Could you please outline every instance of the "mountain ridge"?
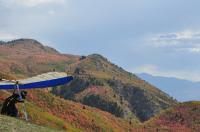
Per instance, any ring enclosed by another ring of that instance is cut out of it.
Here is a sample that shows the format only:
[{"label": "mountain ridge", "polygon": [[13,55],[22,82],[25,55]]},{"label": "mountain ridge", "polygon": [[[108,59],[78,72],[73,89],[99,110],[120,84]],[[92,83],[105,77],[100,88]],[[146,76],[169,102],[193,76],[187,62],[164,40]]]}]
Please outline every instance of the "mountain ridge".
[{"label": "mountain ridge", "polygon": [[[118,101],[114,102],[126,109],[125,113],[130,112],[137,115],[141,121],[147,120],[156,113],[159,112],[159,109],[170,107],[170,103],[175,103],[169,96],[158,89],[142,80],[133,74],[128,72],[117,66],[111,63],[104,57],[97,54],[93,54],[88,56],[84,59],[77,63],[70,65],[68,69],[75,78],[69,86],[64,86],[64,87],[53,90],[53,93],[62,97],[84,103],[84,98],[90,98],[87,96],[91,96],[91,101],[93,97],[92,95],[99,95],[99,93],[91,93],[86,94],[82,99],[76,100],[77,96],[81,95],[83,91],[85,94],[89,88],[97,86],[104,87],[107,91],[102,95],[101,93],[100,100],[113,100],[113,97]],[[150,106],[148,108],[141,108],[140,104],[143,102],[147,102],[142,104],[148,105],[153,104],[151,105],[155,107],[151,109]],[[96,91],[98,91],[98,87],[96,87]],[[132,94],[128,93],[132,90]],[[143,101],[139,100],[142,98],[144,99]],[[123,100],[126,105],[124,107]],[[160,98],[165,97],[163,98],[166,102]],[[140,112],[141,109],[145,112]],[[81,85],[75,85],[79,83]],[[157,105],[155,102],[153,101],[157,101]],[[138,104],[137,101],[141,102]],[[114,95],[112,97],[109,95]],[[134,99],[136,102],[133,102]],[[167,104],[167,100],[169,101]],[[103,106],[99,106],[100,108]],[[145,116],[142,114],[146,114]],[[95,97],[98,98],[99,100],[99,97]]]},{"label": "mountain ridge", "polygon": [[[52,53],[59,53],[57,50],[48,46],[45,46],[38,41],[33,39],[24,38],[20,38],[22,39],[19,39],[8,41],[7,42],[1,41],[1,46],[6,46],[10,47],[15,48],[15,47],[16,46],[22,46],[20,47],[19,47],[20,48],[24,49],[28,48],[29,49],[26,50],[30,50],[29,47],[30,49],[31,47],[33,51],[35,49],[33,48],[41,49],[47,52]],[[18,47],[16,47],[16,48],[18,48]]]}]

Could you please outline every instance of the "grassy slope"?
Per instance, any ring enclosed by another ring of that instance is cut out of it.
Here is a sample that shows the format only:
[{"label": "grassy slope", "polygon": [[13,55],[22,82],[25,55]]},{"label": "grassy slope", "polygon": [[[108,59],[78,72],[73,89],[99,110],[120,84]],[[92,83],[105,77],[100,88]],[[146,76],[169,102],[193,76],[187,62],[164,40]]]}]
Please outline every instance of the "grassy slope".
[{"label": "grassy slope", "polygon": [[[133,129],[136,125],[133,120],[131,125],[129,122],[119,118],[117,118],[110,114],[106,112],[104,112],[95,108],[91,108],[78,103],[76,103],[69,101],[64,100],[54,96],[49,93],[46,93],[42,90],[31,90],[33,91],[29,91],[28,101],[26,103],[27,110],[29,114],[29,118],[30,122],[41,125],[46,126],[50,128],[54,128],[60,130],[65,130],[77,132],[78,131],[104,131],[108,130],[113,131],[127,131]],[[10,94],[7,92],[2,92],[1,90],[1,94],[2,100]],[[21,108],[21,106],[19,103],[18,107]]]},{"label": "grassy slope", "polygon": [[155,128],[162,129],[168,131],[185,131],[198,132],[200,129],[200,102],[185,102],[187,103],[183,103],[179,104],[175,107],[162,112],[160,115],[158,115],[147,122],[146,122],[145,126],[148,128]]},{"label": "grassy slope", "polygon": [[51,132],[55,132],[59,130],[54,130],[49,128],[43,127],[37,125],[31,124],[21,120],[17,120],[17,119],[5,116],[0,115],[0,131],[3,132],[17,132],[15,131],[20,132],[48,132],[46,131]]},{"label": "grassy slope", "polygon": [[134,123],[131,125],[126,121],[122,119],[114,117],[114,116],[106,112],[104,112],[98,109],[85,106],[82,105],[82,104],[64,100],[54,96],[48,93],[44,94],[39,94],[44,92],[39,90],[35,90],[30,92],[32,93],[32,94],[30,98],[37,106],[42,107],[44,111],[45,110],[54,115],[62,119],[66,122],[68,123],[63,126],[67,128],[70,123],[71,127],[70,125],[71,129],[72,127],[77,128],[81,130],[96,131],[104,131],[108,130],[115,131],[122,131],[127,130],[133,127]]}]

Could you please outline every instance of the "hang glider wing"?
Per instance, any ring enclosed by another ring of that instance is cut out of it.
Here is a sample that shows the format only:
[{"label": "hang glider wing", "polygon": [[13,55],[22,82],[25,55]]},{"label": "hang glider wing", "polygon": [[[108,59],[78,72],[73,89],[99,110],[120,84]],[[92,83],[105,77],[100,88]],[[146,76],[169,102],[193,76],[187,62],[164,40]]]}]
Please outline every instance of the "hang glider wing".
[{"label": "hang glider wing", "polygon": [[[26,79],[18,80],[17,81],[20,89],[28,89],[39,88],[43,88],[52,87],[65,84],[70,82],[73,78],[72,76],[68,76],[66,73],[54,72],[51,72],[43,74],[30,78]],[[9,89],[15,89],[16,87],[16,83],[12,81],[3,81],[1,82],[0,83],[0,89],[8,90]]]}]

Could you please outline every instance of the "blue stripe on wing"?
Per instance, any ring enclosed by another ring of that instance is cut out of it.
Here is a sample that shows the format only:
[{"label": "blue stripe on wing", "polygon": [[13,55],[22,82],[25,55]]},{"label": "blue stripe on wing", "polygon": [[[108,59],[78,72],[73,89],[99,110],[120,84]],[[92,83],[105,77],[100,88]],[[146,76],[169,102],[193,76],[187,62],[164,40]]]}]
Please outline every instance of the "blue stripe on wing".
[{"label": "blue stripe on wing", "polygon": [[[42,81],[29,83],[25,84],[19,84],[19,88],[22,89],[27,89],[40,88],[44,88],[57,86],[66,84],[70,82],[70,81],[74,79],[73,78],[72,76],[68,76],[66,77],[59,78],[48,80]],[[0,89],[8,90],[11,89],[15,89],[15,87],[16,87],[14,83],[12,84],[8,84],[0,85]]]}]

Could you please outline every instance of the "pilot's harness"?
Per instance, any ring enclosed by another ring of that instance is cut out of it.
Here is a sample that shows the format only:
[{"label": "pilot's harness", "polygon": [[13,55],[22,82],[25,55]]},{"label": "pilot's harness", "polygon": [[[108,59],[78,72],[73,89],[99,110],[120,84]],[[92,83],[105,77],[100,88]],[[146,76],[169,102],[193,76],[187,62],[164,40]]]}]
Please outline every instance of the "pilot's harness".
[{"label": "pilot's harness", "polygon": [[[16,80],[15,85],[16,86],[13,92],[14,94],[16,90],[17,90],[20,100],[22,100],[23,99],[21,94],[19,86],[19,82],[17,81]],[[22,107],[24,115],[25,120],[28,121],[28,116],[25,104],[25,100],[22,105],[24,105]]]}]

